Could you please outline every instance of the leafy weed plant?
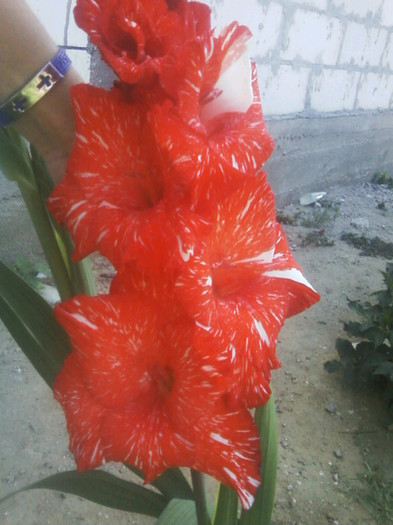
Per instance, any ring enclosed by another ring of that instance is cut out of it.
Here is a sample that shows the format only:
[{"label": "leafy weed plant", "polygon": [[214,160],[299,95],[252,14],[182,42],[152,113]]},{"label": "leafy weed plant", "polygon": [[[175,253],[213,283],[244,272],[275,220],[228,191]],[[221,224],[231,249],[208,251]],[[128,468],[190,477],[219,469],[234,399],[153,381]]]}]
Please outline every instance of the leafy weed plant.
[{"label": "leafy weed plant", "polygon": [[361,250],[360,255],[365,256],[375,256],[373,257],[381,256],[389,259],[393,257],[393,243],[388,243],[384,241],[377,236],[373,238],[369,238],[363,235],[359,235],[351,233],[342,233],[341,240],[343,240],[349,244]]},{"label": "leafy weed plant", "polygon": [[323,228],[322,230],[315,230],[302,237],[301,242],[302,247],[313,246],[319,247],[326,246],[333,246],[334,242],[328,239]]},{"label": "leafy weed plant", "polygon": [[366,471],[363,476],[358,476],[362,486],[356,487],[352,487],[347,491],[348,495],[363,505],[367,510],[377,521],[381,525],[393,524],[393,480],[387,481],[384,480],[366,464]]},{"label": "leafy weed plant", "polygon": [[301,220],[301,225],[310,228],[319,228],[328,224],[334,221],[337,217],[339,213],[339,206],[337,203],[327,200],[325,201],[321,201],[318,206],[314,207],[311,214],[309,214]]},{"label": "leafy weed plant", "polygon": [[46,276],[50,276],[50,270],[47,264],[37,262],[33,262],[27,258],[22,257],[18,257],[12,268],[31,286],[38,291],[42,290],[44,286],[43,281],[36,276],[41,273]]},{"label": "leafy weed plant", "polygon": [[384,173],[376,173],[373,177],[371,181],[371,182],[375,184],[384,185],[391,189],[393,189],[393,177],[389,176],[387,172],[382,172]]},{"label": "leafy weed plant", "polygon": [[352,338],[356,338],[361,341],[355,344],[349,340],[339,338],[336,342],[336,349],[340,359],[327,361],[324,366],[328,372],[342,372],[344,385],[358,387],[364,384],[379,384],[382,388],[383,395],[393,413],[393,268],[393,264],[389,262],[383,275],[386,289],[378,291],[372,294],[376,299],[377,303],[354,301],[348,300],[349,307],[363,320],[352,322],[344,323],[344,329]]},{"label": "leafy weed plant", "polygon": [[304,206],[288,212],[284,211],[277,211],[277,221],[284,225],[297,226],[301,226],[309,228],[319,229],[331,223],[338,217],[340,209],[340,203],[325,199],[311,206]]}]

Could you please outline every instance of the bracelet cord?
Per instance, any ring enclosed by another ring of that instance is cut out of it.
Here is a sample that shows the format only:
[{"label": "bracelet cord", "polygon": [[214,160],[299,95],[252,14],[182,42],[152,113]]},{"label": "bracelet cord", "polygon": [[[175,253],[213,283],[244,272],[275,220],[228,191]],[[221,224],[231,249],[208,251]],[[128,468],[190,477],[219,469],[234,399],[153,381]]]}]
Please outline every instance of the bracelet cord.
[{"label": "bracelet cord", "polygon": [[0,126],[6,126],[20,117],[54,87],[55,84],[64,77],[71,65],[71,61],[64,49],[59,48],[57,54],[46,64],[39,71],[30,81],[21,88],[15,92],[0,105]]}]

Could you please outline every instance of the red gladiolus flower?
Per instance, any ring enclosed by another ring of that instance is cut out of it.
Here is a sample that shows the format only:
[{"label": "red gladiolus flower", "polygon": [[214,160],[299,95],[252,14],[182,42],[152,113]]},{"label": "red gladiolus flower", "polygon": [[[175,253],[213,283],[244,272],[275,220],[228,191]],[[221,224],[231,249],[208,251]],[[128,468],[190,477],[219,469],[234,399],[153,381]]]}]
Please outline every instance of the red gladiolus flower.
[{"label": "red gladiolus flower", "polygon": [[179,265],[193,253],[195,237],[208,226],[203,220],[196,216],[183,203],[181,188],[174,185],[164,187],[165,173],[159,158],[155,141],[146,120],[146,108],[139,103],[128,102],[116,88],[109,92],[86,84],[72,87],[72,98],[75,110],[76,141],[68,163],[66,176],[53,192],[48,201],[48,207],[58,221],[66,225],[75,242],[74,259],[79,259],[96,250],[105,256],[117,267],[130,260],[138,260],[143,268],[147,267],[154,271],[161,271],[165,268]]},{"label": "red gladiolus flower", "polygon": [[151,80],[156,73],[160,73],[163,64],[172,50],[182,45],[188,39],[210,30],[210,9],[205,5],[198,2],[189,3],[185,0],[168,1],[162,0],[142,0],[78,0],[74,13],[77,24],[88,33],[92,41],[98,48],[103,58],[119,77],[123,81],[127,83],[145,82]]},{"label": "red gladiolus flower", "polygon": [[[213,210],[219,201],[241,186],[247,177],[251,177],[260,170],[273,151],[274,143],[267,130],[263,117],[255,65],[250,66],[249,76],[244,79],[239,78],[238,83],[248,85],[231,99],[232,87],[226,75],[231,68],[231,62],[244,61],[242,53],[244,41],[250,37],[249,31],[244,27],[236,25],[227,29],[224,51],[217,43],[223,44],[221,39],[217,41],[212,38],[211,50],[206,49],[206,43],[193,43],[188,46],[188,68],[182,81],[177,83],[178,99],[177,105],[167,101],[153,108],[149,116],[159,145],[164,155],[165,162],[169,163],[172,178],[189,188],[192,208],[202,213]],[[223,79],[219,76],[225,62],[229,62],[222,75]],[[234,75],[238,73],[235,67]]]},{"label": "red gladiolus flower", "polygon": [[94,468],[109,460],[128,462],[143,470],[146,482],[152,481],[167,468],[175,466],[187,466],[211,474],[237,491],[244,507],[249,509],[260,481],[258,467],[260,459],[258,431],[247,409],[229,410],[221,396],[228,387],[229,378],[219,373],[213,358],[196,350],[193,345],[193,324],[174,323],[167,304],[165,310],[150,297],[137,298],[126,295],[109,295],[95,298],[80,296],[56,306],[55,316],[69,334],[73,348],[54,384],[55,397],[62,405],[65,411],[72,450],[79,470]]},{"label": "red gladiolus flower", "polygon": [[236,491],[245,510],[251,507],[260,482],[260,436],[249,410],[269,401],[271,370],[280,366],[276,353],[277,336],[286,318],[311,306],[319,297],[292,256],[282,228],[276,221],[273,194],[261,169],[272,152],[274,145],[263,119],[255,64],[250,63],[247,48],[251,32],[234,21],[220,36],[212,33],[208,6],[186,0],[76,0],[75,18],[119,78],[110,92],[88,85],[73,86],[71,94],[75,115],[76,138],[64,178],[51,195],[47,204],[54,217],[68,228],[75,243],[74,259],[82,258],[96,250],[109,259],[117,271],[108,295],[94,297],[78,296],[55,307],[55,315],[70,337],[72,349],[54,383],[54,395],[65,411],[72,452],[79,470],[96,468],[106,461],[119,461],[134,465],[144,471],[146,484],[170,467],[185,466],[210,474]]},{"label": "red gladiolus flower", "polygon": [[267,402],[269,394],[270,369],[280,366],[275,354],[275,349],[278,333],[286,318],[310,306],[320,298],[304,277],[299,266],[292,257],[282,229],[275,221],[274,200],[271,190],[262,175],[247,182],[245,186],[230,196],[218,206],[216,223],[201,249],[200,254],[190,259],[176,282],[176,287],[179,298],[187,312],[203,329],[216,334],[219,348],[230,356],[234,371],[234,379],[228,398],[231,403],[245,402],[247,406],[255,406]]}]

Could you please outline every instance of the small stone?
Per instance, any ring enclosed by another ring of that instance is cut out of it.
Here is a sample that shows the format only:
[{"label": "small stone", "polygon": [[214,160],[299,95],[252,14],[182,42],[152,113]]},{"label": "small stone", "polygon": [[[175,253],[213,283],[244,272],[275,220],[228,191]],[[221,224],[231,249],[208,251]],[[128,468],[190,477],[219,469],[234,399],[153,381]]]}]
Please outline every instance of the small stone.
[{"label": "small stone", "polygon": [[338,525],[338,521],[337,521],[336,517],[334,517],[330,514],[328,513],[326,516],[327,520],[329,524],[336,525],[336,524]]},{"label": "small stone", "polygon": [[288,446],[288,442],[286,440],[282,440],[280,443],[283,448],[287,448]]},{"label": "small stone", "polygon": [[327,403],[325,406],[325,411],[333,415],[336,414],[337,410],[337,409],[336,405],[332,402],[331,403]]},{"label": "small stone", "polygon": [[336,449],[335,451],[334,449],[334,456],[339,459],[340,459],[344,456],[343,455],[340,449]]},{"label": "small stone", "polygon": [[337,483],[339,482],[339,477],[337,473],[336,473],[332,475],[334,482],[338,482]]},{"label": "small stone", "polygon": [[287,487],[287,491],[290,492],[292,492],[294,487],[292,486],[294,485],[289,484]]},{"label": "small stone", "polygon": [[43,286],[39,293],[48,303],[52,306],[58,303],[60,300],[59,292],[58,291],[55,287],[47,285],[43,285]]}]

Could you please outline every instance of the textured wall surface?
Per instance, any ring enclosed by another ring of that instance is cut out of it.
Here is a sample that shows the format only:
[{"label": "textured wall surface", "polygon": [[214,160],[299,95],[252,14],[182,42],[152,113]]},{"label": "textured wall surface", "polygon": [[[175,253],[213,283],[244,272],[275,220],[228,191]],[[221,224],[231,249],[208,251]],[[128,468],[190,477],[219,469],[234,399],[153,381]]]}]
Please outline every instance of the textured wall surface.
[{"label": "textured wall surface", "polygon": [[269,129],[276,142],[276,149],[266,168],[279,205],[289,202],[307,191],[326,189],[330,186],[368,179],[376,172],[393,172],[393,0],[208,0],[218,28],[235,19],[251,28],[254,36],[250,54],[257,64],[263,109]]},{"label": "textured wall surface", "polygon": [[344,111],[349,112],[362,110],[393,109],[393,0],[209,0],[218,26],[223,26],[233,19],[250,27],[255,37],[251,47],[251,54],[258,66],[265,115],[286,115],[296,113],[328,113]]},{"label": "textured wall surface", "polygon": [[[263,107],[269,129],[276,142],[276,150],[265,167],[280,204],[297,198],[304,191],[324,189],[331,185],[370,178],[376,171],[393,171],[393,0],[203,0],[211,6],[217,26],[224,26],[235,19],[251,28],[254,35],[250,53],[257,64]],[[67,48],[74,63],[86,81],[90,80],[99,85],[111,84],[112,77],[99,61],[97,52],[87,44],[87,36],[75,26],[71,12],[77,0],[27,0],[57,43]],[[92,52],[92,62],[87,51]]]}]

